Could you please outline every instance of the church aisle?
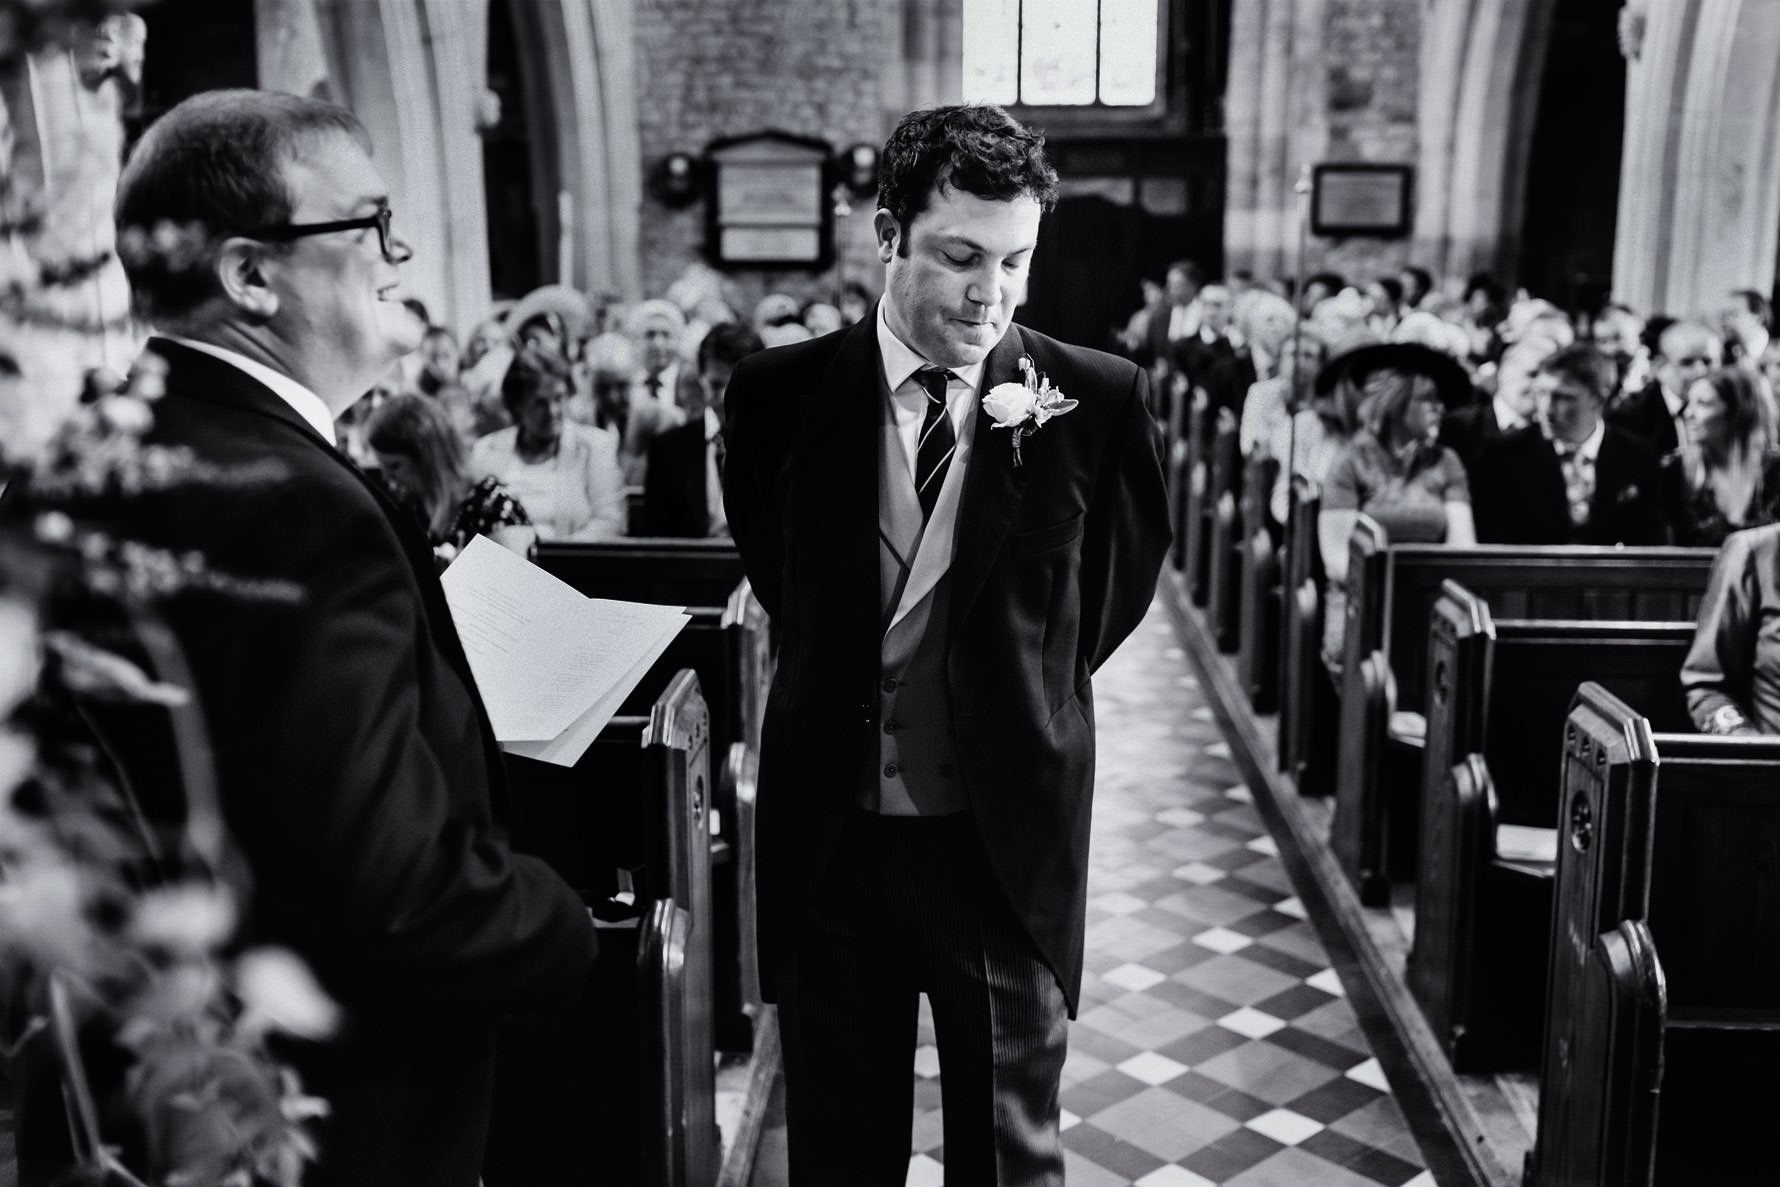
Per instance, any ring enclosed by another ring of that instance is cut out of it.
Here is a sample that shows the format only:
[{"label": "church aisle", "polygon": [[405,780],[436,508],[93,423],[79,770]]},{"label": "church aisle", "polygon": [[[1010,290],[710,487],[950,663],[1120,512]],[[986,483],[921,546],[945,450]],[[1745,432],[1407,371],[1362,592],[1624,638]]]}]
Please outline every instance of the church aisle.
[{"label": "church aisle", "polygon": [[[1095,680],[1100,745],[1089,892],[1086,973],[1063,1079],[1063,1134],[1069,1187],[1265,1187],[1312,1184],[1322,1187],[1431,1187],[1434,1182],[1311,926],[1159,604]],[[937,1187],[944,1182],[938,1059],[925,1007],[915,1065],[915,1109],[908,1187]],[[775,1106],[756,1161],[753,1187],[785,1184],[783,1112]]]}]

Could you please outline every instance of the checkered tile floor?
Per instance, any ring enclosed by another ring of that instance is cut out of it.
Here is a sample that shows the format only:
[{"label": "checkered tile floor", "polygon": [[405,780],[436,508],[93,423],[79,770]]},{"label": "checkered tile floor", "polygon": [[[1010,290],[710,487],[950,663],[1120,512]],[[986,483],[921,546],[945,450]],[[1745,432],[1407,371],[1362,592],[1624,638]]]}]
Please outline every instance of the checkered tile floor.
[{"label": "checkered tile floor", "polygon": [[[1069,1187],[1273,1187],[1433,1187],[1408,1128],[1242,782],[1159,607],[1095,680],[1099,749],[1083,998],[1063,1076],[1063,1138]],[[924,1007],[916,1076],[909,1187],[938,1187],[944,1182],[938,1054]],[[782,1113],[769,1118],[752,1187],[777,1187],[785,1182]]]}]

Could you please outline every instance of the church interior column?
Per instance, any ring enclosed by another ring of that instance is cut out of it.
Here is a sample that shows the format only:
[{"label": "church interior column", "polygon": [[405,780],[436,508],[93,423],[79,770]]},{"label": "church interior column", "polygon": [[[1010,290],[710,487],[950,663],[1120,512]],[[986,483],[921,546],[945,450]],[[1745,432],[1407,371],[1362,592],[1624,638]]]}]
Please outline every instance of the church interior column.
[{"label": "church interior column", "polygon": [[1699,14],[1698,0],[1671,0],[1649,4],[1634,0],[1630,17],[1621,17],[1622,50],[1628,51],[1626,127],[1614,259],[1614,291],[1617,298],[1644,312],[1669,311],[1668,278],[1671,253],[1670,233],[1676,196],[1676,161],[1680,123],[1678,116],[1692,61],[1691,49]]},{"label": "church interior column", "polygon": [[1260,143],[1260,66],[1269,6],[1286,0],[1252,0],[1232,7],[1225,107],[1227,154],[1224,229],[1225,261],[1228,269],[1255,268],[1259,246],[1257,220]]}]

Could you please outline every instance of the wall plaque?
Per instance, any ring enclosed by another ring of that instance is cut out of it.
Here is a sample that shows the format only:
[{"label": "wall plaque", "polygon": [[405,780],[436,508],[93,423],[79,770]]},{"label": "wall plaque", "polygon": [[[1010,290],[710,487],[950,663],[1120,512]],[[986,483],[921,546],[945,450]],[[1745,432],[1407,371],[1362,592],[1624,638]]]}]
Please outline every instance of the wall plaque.
[{"label": "wall plaque", "polygon": [[826,267],[832,258],[832,205],[828,193],[828,163],[833,151],[826,141],[771,131],[714,142],[707,148],[712,190],[708,203],[707,246],[718,265]]},{"label": "wall plaque", "polygon": [[1403,236],[1411,229],[1413,168],[1405,164],[1342,163],[1316,165],[1313,170],[1310,229],[1319,236],[1369,235],[1383,237]]}]

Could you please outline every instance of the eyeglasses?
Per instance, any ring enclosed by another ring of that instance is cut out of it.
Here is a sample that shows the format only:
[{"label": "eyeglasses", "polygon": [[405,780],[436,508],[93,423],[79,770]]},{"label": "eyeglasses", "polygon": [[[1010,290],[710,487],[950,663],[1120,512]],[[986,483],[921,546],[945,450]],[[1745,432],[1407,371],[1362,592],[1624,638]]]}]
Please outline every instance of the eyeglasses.
[{"label": "eyeglasses", "polygon": [[310,224],[280,224],[262,227],[248,233],[250,237],[277,242],[287,242],[304,237],[373,228],[377,230],[381,255],[390,264],[401,264],[412,258],[413,252],[409,246],[393,239],[391,230],[392,212],[388,205],[379,207],[373,214],[359,218]]},{"label": "eyeglasses", "polygon": [[1710,368],[1713,364],[1713,360],[1706,356],[1689,356],[1678,358],[1673,360],[1675,366],[1679,368]]}]

